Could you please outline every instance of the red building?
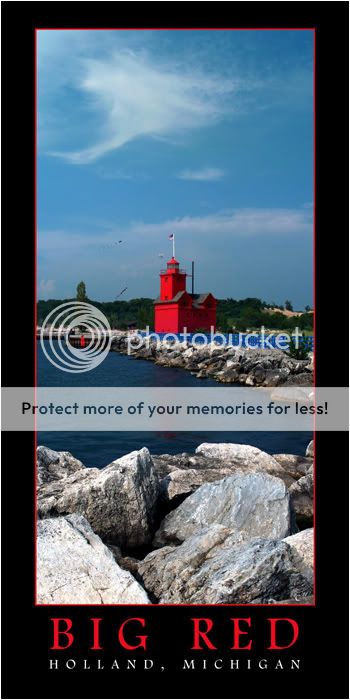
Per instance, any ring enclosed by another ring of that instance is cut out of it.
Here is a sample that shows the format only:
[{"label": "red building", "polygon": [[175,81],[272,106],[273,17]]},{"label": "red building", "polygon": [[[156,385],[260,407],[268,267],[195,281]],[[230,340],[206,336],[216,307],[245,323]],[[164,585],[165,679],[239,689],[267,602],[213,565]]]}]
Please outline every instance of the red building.
[{"label": "red building", "polygon": [[186,291],[186,272],[180,269],[178,261],[173,256],[167,263],[167,269],[160,272],[160,296],[154,301],[155,311],[155,333],[183,333],[185,328],[190,333],[194,333],[200,329],[209,332],[216,326],[216,311],[217,301],[211,293],[191,294]]}]

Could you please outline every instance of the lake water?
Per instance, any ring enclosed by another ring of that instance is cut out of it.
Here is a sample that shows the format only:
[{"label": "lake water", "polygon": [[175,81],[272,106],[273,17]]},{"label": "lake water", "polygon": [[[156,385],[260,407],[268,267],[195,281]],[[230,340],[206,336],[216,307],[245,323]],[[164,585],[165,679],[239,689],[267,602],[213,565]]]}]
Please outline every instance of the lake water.
[{"label": "lake water", "polygon": [[[201,442],[232,442],[253,445],[269,453],[290,453],[304,455],[307,444],[312,438],[312,433],[284,432],[216,432],[212,431],[190,432],[82,432],[46,432],[38,432],[38,444],[57,450],[65,450],[70,452],[87,466],[102,467],[119,457],[131,451],[145,446],[154,454],[188,452],[193,452]],[[62,386],[91,387],[97,386],[150,387],[169,387],[218,386],[216,381],[208,379],[200,380],[184,370],[173,368],[160,367],[151,362],[135,359],[113,352],[109,353],[104,361],[94,370],[79,374],[71,374],[58,369],[47,360],[38,341],[37,347],[38,361],[38,386],[47,386],[58,387]]]}]

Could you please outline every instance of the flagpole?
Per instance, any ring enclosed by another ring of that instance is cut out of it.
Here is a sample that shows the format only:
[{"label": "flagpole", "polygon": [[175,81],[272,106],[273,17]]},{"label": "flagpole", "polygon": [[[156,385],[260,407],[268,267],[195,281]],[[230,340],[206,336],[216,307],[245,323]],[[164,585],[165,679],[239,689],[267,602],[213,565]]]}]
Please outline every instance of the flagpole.
[{"label": "flagpole", "polygon": [[175,258],[175,234],[173,234],[173,240],[172,238],[173,248],[173,258]]}]

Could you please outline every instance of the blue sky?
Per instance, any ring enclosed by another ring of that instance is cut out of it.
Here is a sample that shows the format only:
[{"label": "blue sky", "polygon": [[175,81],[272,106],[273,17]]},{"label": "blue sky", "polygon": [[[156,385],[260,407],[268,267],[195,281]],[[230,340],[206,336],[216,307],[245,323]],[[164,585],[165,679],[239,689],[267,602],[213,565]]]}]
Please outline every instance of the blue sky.
[{"label": "blue sky", "polygon": [[297,309],[312,303],[313,133],[313,32],[307,31],[74,31],[38,30],[38,298],[64,298],[74,296],[77,282],[84,279],[90,299],[113,300],[124,287],[128,287],[122,298],[158,295],[158,271],[171,252],[170,233],[175,233],[177,256],[190,273],[190,260],[196,260],[196,291],[210,291],[219,298],[256,296],[279,304],[290,298]]}]

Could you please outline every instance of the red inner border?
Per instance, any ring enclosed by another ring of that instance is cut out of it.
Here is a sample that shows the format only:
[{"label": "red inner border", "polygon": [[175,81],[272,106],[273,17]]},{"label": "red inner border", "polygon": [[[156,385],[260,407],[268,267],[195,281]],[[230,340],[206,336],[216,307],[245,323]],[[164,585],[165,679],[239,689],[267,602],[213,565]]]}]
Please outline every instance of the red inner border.
[{"label": "red inner border", "polygon": [[[313,206],[313,304],[314,308],[313,321],[314,345],[314,388],[316,384],[316,259],[316,27],[295,28],[291,27],[255,27],[227,27],[223,28],[191,27],[186,28],[166,27],[159,28],[145,27],[106,27],[93,27],[89,28],[69,27],[36,27],[34,31],[34,324],[34,398],[36,403],[37,373],[37,343],[36,338],[37,316],[37,112],[37,31],[168,31],[313,31],[313,161],[314,167],[313,190],[314,197]],[[34,420],[34,541],[34,607],[95,607],[99,608],[114,607],[127,607],[148,608],[150,605],[140,604],[102,604],[43,604],[37,602],[37,540],[36,536],[37,512],[37,497],[36,493],[37,475],[37,468],[36,453],[37,443],[36,414]],[[282,607],[301,607],[312,608],[316,607],[316,479],[314,478],[314,515],[313,519],[314,535],[314,604],[287,603]],[[153,607],[247,607],[263,607],[272,608],[271,604],[227,604],[149,604]],[[316,446],[315,415],[314,418],[314,477],[316,463]]]}]

